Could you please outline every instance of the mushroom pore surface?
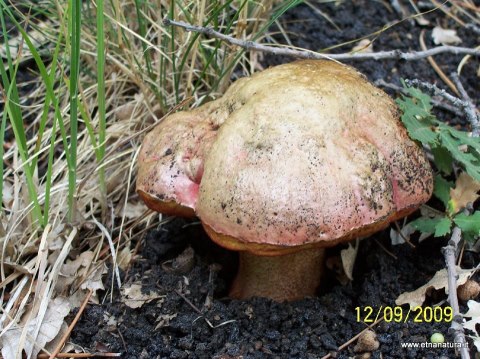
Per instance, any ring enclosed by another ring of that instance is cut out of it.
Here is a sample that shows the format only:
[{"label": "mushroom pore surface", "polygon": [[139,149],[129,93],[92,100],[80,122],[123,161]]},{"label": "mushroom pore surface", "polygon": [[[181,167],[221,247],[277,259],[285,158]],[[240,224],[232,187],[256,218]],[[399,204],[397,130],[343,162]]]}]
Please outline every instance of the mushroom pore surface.
[{"label": "mushroom pore surface", "polygon": [[421,149],[409,137],[399,118],[395,104],[384,92],[370,84],[353,68],[330,61],[302,60],[272,68],[235,82],[222,97],[191,111],[178,112],[166,118],[145,138],[139,158],[137,189],[151,207],[173,204],[169,214],[196,213],[217,242],[228,248],[263,254],[276,254],[276,248],[289,248],[293,251],[298,246],[328,246],[362,235],[368,235],[386,226],[390,222],[413,211],[431,196],[433,184],[431,169]]}]

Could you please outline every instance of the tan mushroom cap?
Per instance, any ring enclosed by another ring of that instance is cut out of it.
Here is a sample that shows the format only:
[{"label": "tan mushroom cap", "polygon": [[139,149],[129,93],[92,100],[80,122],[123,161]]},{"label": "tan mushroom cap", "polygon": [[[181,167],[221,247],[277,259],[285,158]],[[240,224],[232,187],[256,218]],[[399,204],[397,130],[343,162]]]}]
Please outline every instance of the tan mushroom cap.
[{"label": "tan mushroom cap", "polygon": [[184,111],[173,114],[166,118],[147,134],[143,142],[138,161],[137,191],[149,208],[165,214],[187,217],[194,216],[199,187],[202,176],[205,155],[214,139],[219,125],[218,121],[223,122],[225,115],[217,120],[211,113],[216,110],[217,101],[214,101],[192,111]]},{"label": "tan mushroom cap", "polygon": [[212,141],[208,145],[195,210],[213,239],[225,247],[237,250],[247,250],[260,255],[279,254],[276,248],[293,250],[298,246],[330,246],[360,236],[366,236],[385,227],[392,221],[408,214],[430,198],[433,188],[432,171],[420,147],[410,139],[399,120],[396,105],[385,93],[372,85],[353,68],[330,61],[303,60],[269,69],[234,83],[217,103],[217,112],[224,114],[223,108],[231,108]]}]

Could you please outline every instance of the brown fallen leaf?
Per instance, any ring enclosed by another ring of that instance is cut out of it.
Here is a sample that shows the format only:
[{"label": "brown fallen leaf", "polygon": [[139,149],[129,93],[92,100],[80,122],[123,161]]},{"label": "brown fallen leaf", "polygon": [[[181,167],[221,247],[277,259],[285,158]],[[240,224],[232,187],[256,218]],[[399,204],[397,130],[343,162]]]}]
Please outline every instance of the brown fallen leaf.
[{"label": "brown fallen leaf", "polygon": [[[49,342],[58,336],[64,322],[64,319],[70,311],[70,304],[66,298],[58,297],[49,302],[47,309],[43,318],[36,317],[27,323],[27,334],[24,345],[25,352],[30,354],[30,357],[36,358],[41,349]],[[18,358],[18,349],[21,344],[22,335],[25,325],[20,325],[14,324],[11,328],[6,331],[0,338],[1,353],[4,358]],[[38,335],[36,335],[36,327],[40,325]],[[36,337],[35,341],[31,340]]]},{"label": "brown fallen leaf", "polygon": [[[415,290],[410,292],[405,292],[399,295],[395,302],[399,306],[405,304],[409,304],[411,309],[420,306],[424,303],[426,296],[427,292],[432,289],[444,289],[448,295],[448,274],[446,269],[442,269],[437,271],[434,276],[429,282]],[[458,276],[457,285],[462,285],[468,280],[471,275],[473,275],[478,268],[468,269],[462,269],[458,266],[456,269]]]},{"label": "brown fallen leaf", "polygon": [[368,39],[362,39],[352,48],[352,52],[358,52],[369,53],[373,52],[373,42]]},{"label": "brown fallen leaf", "polygon": [[354,280],[353,279],[353,269],[355,262],[358,250],[359,245],[358,240],[355,246],[354,246],[350,243],[349,242],[348,248],[341,250],[341,256],[343,268],[345,274],[350,281]]},{"label": "brown fallen leaf", "polygon": [[438,45],[440,44],[445,45],[455,45],[461,43],[462,41],[457,35],[456,31],[455,30],[445,29],[439,26],[437,26],[433,29],[432,34],[432,38],[435,44]]},{"label": "brown fallen leaf", "polygon": [[471,319],[463,323],[463,327],[475,333],[476,333],[476,329],[477,325],[480,325],[480,303],[473,300],[469,300],[467,304],[469,308],[469,310],[464,315],[464,317],[468,317],[471,318]]},{"label": "brown fallen leaf", "polygon": [[158,317],[156,321],[157,323],[155,330],[157,330],[160,328],[169,326],[171,320],[177,317],[177,313],[172,313],[174,314],[163,314]]},{"label": "brown fallen leaf", "polygon": [[451,195],[450,203],[451,213],[457,213],[467,206],[468,203],[472,203],[477,200],[479,196],[477,193],[480,189],[480,183],[472,178],[472,177],[465,172],[462,172],[456,181],[456,185],[454,189],[450,189],[450,197]]},{"label": "brown fallen leaf", "polygon": [[142,287],[141,283],[136,282],[122,288],[122,297],[123,301],[128,307],[133,308],[138,308],[142,306],[146,303],[150,302],[154,300],[163,300],[166,295],[160,295],[152,290],[148,293],[142,293]]}]

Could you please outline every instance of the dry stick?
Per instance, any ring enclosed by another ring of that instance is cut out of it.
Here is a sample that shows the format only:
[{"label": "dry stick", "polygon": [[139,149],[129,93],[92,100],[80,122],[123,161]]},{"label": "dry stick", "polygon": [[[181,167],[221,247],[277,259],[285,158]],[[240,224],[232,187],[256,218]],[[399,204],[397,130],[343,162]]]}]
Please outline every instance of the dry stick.
[{"label": "dry stick", "polygon": [[[96,352],[94,353],[59,353],[54,357],[59,358],[95,358],[100,357],[104,358],[105,357],[109,358],[114,357],[120,357],[121,353],[100,352]],[[48,354],[42,353],[37,356],[37,359],[45,359],[49,358]]]},{"label": "dry stick", "polygon": [[[458,90],[454,84],[443,71],[433,58],[432,56],[428,56],[427,60],[434,70],[438,75],[456,95],[460,96],[460,94]],[[425,30],[422,30],[419,37],[419,42],[422,50],[426,52],[427,48],[424,39]]]},{"label": "dry stick", "polygon": [[[440,108],[447,111],[452,113],[459,117],[461,117],[465,115],[464,111],[460,110],[457,106],[454,106],[438,100],[432,98],[431,102],[434,106],[435,107]],[[407,95],[407,91],[403,87],[390,83],[387,82],[382,79],[379,79],[374,82],[376,86],[387,88],[401,93]]]},{"label": "dry stick", "polygon": [[457,73],[453,72],[451,76],[458,89],[463,100],[464,108],[467,118],[470,123],[472,127],[472,137],[479,137],[480,133],[480,126],[476,108],[473,102],[463,86],[461,82]]},{"label": "dry stick", "polygon": [[[449,331],[453,332],[454,342],[463,344],[460,348],[460,354],[462,359],[469,359],[470,357],[468,350],[463,325],[462,327],[463,319],[460,313],[457,294],[457,282],[458,276],[456,272],[456,260],[457,249],[461,239],[461,229],[457,226],[455,226],[447,246],[442,248],[442,252],[444,256],[446,264],[448,276],[448,290],[449,288],[448,300],[453,311],[454,317]],[[408,85],[415,85],[424,88],[433,93],[443,97],[462,109],[466,116],[468,121],[472,127],[472,133],[473,137],[480,137],[479,119],[475,107],[463,86],[461,82],[456,74],[452,74],[451,76],[459,92],[463,96],[461,100],[449,94],[444,90],[440,89],[434,85],[416,80],[405,80]],[[470,210],[466,209],[466,214],[470,213]]]},{"label": "dry stick", "polygon": [[200,315],[200,318],[203,318],[206,323],[210,326],[210,328],[214,329],[230,323],[236,322],[236,319],[228,320],[217,325],[213,325],[205,316],[203,312],[196,306],[178,290],[174,290],[174,292],[178,295],[195,311]]},{"label": "dry stick", "polygon": [[[468,48],[451,46],[441,46],[422,51],[402,52],[398,50],[385,51],[370,53],[323,54],[310,51],[285,48],[277,48],[264,45],[251,41],[242,41],[216,31],[212,28],[192,25],[184,22],[165,19],[163,21],[164,26],[175,26],[183,28],[187,31],[201,33],[216,38],[220,39],[233,45],[241,47],[247,50],[267,52],[277,55],[293,56],[298,58],[317,59],[348,60],[364,60],[401,59],[409,61],[425,58],[443,53],[461,54],[479,56],[480,50]],[[461,237],[461,230],[456,226],[448,246],[443,249],[447,264],[447,268],[449,275],[449,288],[456,288],[455,257],[456,247]],[[458,307],[458,300],[456,296],[456,291],[449,290],[449,299],[450,303],[454,309],[455,319],[451,324],[455,334],[455,341],[466,343]],[[438,94],[450,99],[455,99],[454,104],[460,103],[474,129],[474,136],[478,129],[478,119],[476,115],[472,118],[468,113],[471,106],[471,101],[466,100],[462,101],[448,94],[441,89]],[[463,359],[469,359],[468,349],[461,347],[460,352]],[[358,338],[360,333],[338,349],[342,349]],[[321,359],[331,358],[330,354]],[[438,90],[435,85],[429,85],[432,87]]]},{"label": "dry stick", "polygon": [[[459,227],[455,227],[453,231],[452,236],[447,246],[443,248],[444,250],[444,254],[447,265],[448,279],[448,284],[449,288],[455,288],[455,292],[453,294],[453,290],[449,290],[449,300],[454,313],[454,320],[453,320],[450,328],[454,334],[454,341],[465,344],[466,342],[464,330],[462,323],[463,323],[458,304],[456,281],[457,277],[455,268],[455,261],[458,245],[461,239],[461,231]],[[478,138],[480,135],[479,120],[476,109],[472,101],[456,73],[452,73],[451,76],[462,97],[464,106],[463,108],[472,127],[472,136]],[[460,352],[462,359],[470,358],[466,345],[462,345]],[[472,211],[471,207],[464,210],[469,215]]]},{"label": "dry stick", "polygon": [[366,53],[361,52],[355,53],[324,54],[312,51],[273,47],[252,41],[243,41],[221,33],[210,27],[205,27],[193,25],[180,21],[171,20],[166,18],[162,21],[165,26],[176,26],[185,29],[186,31],[199,33],[222,40],[233,45],[238,46],[247,50],[264,52],[276,55],[292,56],[297,58],[316,59],[349,60],[367,60],[402,59],[407,61],[416,60],[444,53],[448,53],[477,56],[480,56],[480,50],[469,48],[443,45],[422,51],[403,52],[399,50],[395,50]]},{"label": "dry stick", "polygon": [[63,346],[70,335],[71,332],[80,318],[94,290],[90,289],[81,305],[77,314],[65,333],[56,347],[56,349],[50,354],[49,359],[54,359],[58,354]]},{"label": "dry stick", "polygon": [[[472,127],[472,137],[479,137],[480,133],[480,125],[479,120],[474,107],[470,100],[462,100],[450,94],[443,89],[438,88],[437,86],[426,82],[420,81],[417,79],[412,80],[406,79],[405,81],[408,86],[417,86],[427,90],[435,95],[441,96],[460,108],[461,108],[466,116],[468,121]],[[459,89],[459,91],[465,91],[461,85],[462,90]],[[471,110],[472,106],[473,106],[473,111]]]},{"label": "dry stick", "polygon": [[[384,320],[384,317],[379,318],[379,319],[356,335],[340,346],[338,348],[337,352],[341,351],[342,350],[347,347],[354,342],[367,330],[371,329],[379,323]],[[320,358],[322,359],[326,359],[333,358],[333,355],[330,353]]]},{"label": "dry stick", "polygon": [[465,336],[463,325],[463,318],[460,312],[457,295],[457,282],[458,276],[456,272],[456,265],[455,261],[458,244],[461,240],[461,231],[459,227],[455,226],[453,230],[452,235],[447,245],[441,249],[444,256],[446,264],[448,276],[448,287],[449,291],[448,295],[448,299],[454,315],[449,331],[453,332],[454,342],[457,343],[461,343],[460,354],[462,359],[469,359],[470,357]]}]

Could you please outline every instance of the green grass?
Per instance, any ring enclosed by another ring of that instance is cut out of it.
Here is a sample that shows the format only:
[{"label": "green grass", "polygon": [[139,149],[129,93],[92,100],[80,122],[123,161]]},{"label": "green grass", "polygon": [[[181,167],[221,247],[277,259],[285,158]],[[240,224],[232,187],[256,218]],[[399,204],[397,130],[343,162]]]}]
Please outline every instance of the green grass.
[{"label": "green grass", "polygon": [[[0,0],[2,30],[6,54],[6,66],[0,65],[0,71],[5,103],[0,130],[4,139],[6,131],[12,130],[23,165],[21,176],[27,186],[33,217],[37,224],[44,226],[63,209],[55,208],[51,190],[66,181],[68,214],[64,221],[74,222],[79,200],[83,195],[80,190],[87,179],[79,177],[80,168],[94,160],[93,172],[97,179],[101,217],[106,215],[108,193],[106,157],[109,137],[109,115],[120,102],[106,97],[116,91],[114,81],[106,81],[114,75],[125,81],[120,98],[131,99],[126,93],[136,91],[145,99],[142,105],[153,111],[159,104],[161,114],[190,96],[196,104],[218,95],[229,81],[234,68],[247,60],[243,50],[226,46],[218,40],[205,39],[197,34],[190,34],[179,28],[160,28],[161,19],[166,16],[205,26],[211,26],[220,31],[254,39],[260,39],[271,24],[288,9],[297,5],[300,1],[284,1],[274,6],[273,2],[257,3],[249,0],[219,2],[199,1],[173,1],[165,8],[146,0],[135,0],[131,3],[98,0],[96,6],[71,0],[65,2],[49,1],[37,4],[27,1],[22,2],[29,11],[24,13]],[[20,32],[24,50],[37,66],[39,84],[45,97],[36,99],[41,110],[37,118],[26,120],[22,106],[16,80],[22,59],[13,57],[7,44],[10,39],[5,17]],[[48,50],[37,48],[35,39],[30,38],[31,30],[47,19],[53,24],[41,30],[50,41]],[[33,135],[24,131],[28,127],[33,128]],[[83,91],[93,86],[97,91]],[[57,153],[59,144],[63,150],[62,154]],[[56,171],[63,165],[66,171]],[[88,170],[88,177],[93,176],[92,171]],[[39,172],[44,174],[41,178],[37,178]],[[248,27],[255,30],[250,34]],[[5,174],[4,163],[1,170]]]},{"label": "green grass", "polygon": [[[130,242],[158,222],[152,213],[127,217],[128,208],[139,203],[134,190],[136,156],[146,129],[184,100],[194,107],[221,95],[229,82],[234,69],[253,68],[248,56],[241,48],[232,48],[217,40],[186,32],[179,28],[165,28],[159,25],[166,16],[196,24],[212,27],[230,35],[250,39],[261,39],[270,25],[290,6],[296,5],[300,1],[256,2],[246,0],[212,1],[207,0],[160,2],[146,0],[81,2],[74,0],[23,0],[13,5],[5,0],[0,0],[0,18],[4,59],[0,63],[0,82],[3,104],[1,111],[0,138],[1,168],[4,180],[0,183],[0,240],[2,249],[0,259],[0,298],[6,293],[18,293],[27,282],[28,291],[22,293],[22,305],[7,310],[4,301],[0,300],[2,308],[13,319],[11,324],[16,327],[26,301],[46,303],[59,294],[52,289],[52,278],[58,278],[60,266],[67,258],[74,259],[81,253],[88,251],[94,253],[93,269],[131,249]],[[33,305],[28,309],[30,318],[41,316],[46,307]],[[4,263],[15,263],[28,271],[34,270],[35,282],[29,280],[33,277]],[[48,247],[55,241],[64,255],[59,257]],[[26,74],[35,79],[27,86],[21,84]],[[42,290],[48,290],[47,297],[36,297]]]},{"label": "green grass", "polygon": [[70,97],[70,142],[68,148],[68,152],[66,155],[70,157],[68,172],[68,197],[69,219],[71,222],[74,218],[75,194],[76,190],[77,166],[77,159],[78,109],[78,86],[80,66],[80,47],[81,25],[82,12],[81,11],[81,2],[76,0],[68,0],[68,28],[70,43],[69,89]]}]

